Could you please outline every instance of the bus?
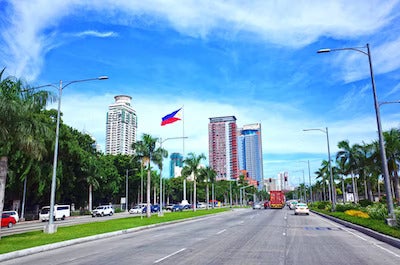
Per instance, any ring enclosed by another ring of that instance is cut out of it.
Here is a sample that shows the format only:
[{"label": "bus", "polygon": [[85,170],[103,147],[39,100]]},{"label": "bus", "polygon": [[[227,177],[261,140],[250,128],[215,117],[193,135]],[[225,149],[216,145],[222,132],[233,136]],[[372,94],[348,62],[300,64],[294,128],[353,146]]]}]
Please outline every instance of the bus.
[{"label": "bus", "polygon": [[[65,218],[70,216],[70,205],[54,205],[54,215],[53,213],[54,220],[64,220]],[[42,222],[50,220],[49,219],[50,206],[43,206],[39,213],[39,220],[43,221]]]}]

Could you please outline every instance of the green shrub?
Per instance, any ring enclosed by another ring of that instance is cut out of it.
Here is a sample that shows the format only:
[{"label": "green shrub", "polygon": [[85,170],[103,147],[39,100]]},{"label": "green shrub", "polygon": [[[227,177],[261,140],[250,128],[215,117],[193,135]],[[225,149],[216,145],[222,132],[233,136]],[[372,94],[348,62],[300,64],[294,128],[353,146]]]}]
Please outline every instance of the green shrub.
[{"label": "green shrub", "polygon": [[359,200],[358,204],[359,203],[361,207],[366,207],[373,204],[374,203],[369,200],[363,199],[364,200]]},{"label": "green shrub", "polygon": [[368,214],[372,219],[381,220],[385,220],[385,219],[388,215],[388,211],[386,205],[381,203],[375,203],[371,205],[369,205],[366,207],[365,208]]},{"label": "green shrub", "polygon": [[396,227],[400,229],[400,207],[396,207],[394,210],[395,216],[396,214],[396,219],[397,225]]},{"label": "green shrub", "polygon": [[313,208],[315,208],[323,210],[327,210],[331,209],[331,207],[330,202],[326,201],[316,201],[318,202],[313,202],[310,206]]},{"label": "green shrub", "polygon": [[119,213],[122,212],[121,208],[117,207],[119,208],[115,208],[115,213]]},{"label": "green shrub", "polygon": [[360,207],[356,204],[351,203],[347,203],[345,204],[336,204],[336,211],[341,212],[345,212],[347,210],[358,210],[359,208]]}]

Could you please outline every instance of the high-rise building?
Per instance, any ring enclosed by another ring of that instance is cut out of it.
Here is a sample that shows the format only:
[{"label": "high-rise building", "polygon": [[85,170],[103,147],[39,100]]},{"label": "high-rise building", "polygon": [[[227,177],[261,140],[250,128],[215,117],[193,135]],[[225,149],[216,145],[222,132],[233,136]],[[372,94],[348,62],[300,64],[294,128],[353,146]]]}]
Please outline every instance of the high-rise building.
[{"label": "high-rise building", "polygon": [[238,164],[237,143],[237,135],[236,116],[225,116],[223,117],[219,117],[209,118],[210,122],[208,126],[209,140],[209,166],[217,172],[216,180],[230,180],[237,179],[239,174]]},{"label": "high-rise building", "polygon": [[115,98],[115,102],[109,106],[109,111],[107,112],[106,131],[106,154],[113,154],[111,155],[121,154],[132,155],[134,150],[131,147],[132,143],[136,142],[137,118],[135,110],[131,107],[131,97],[126,95],[118,95],[113,98]]},{"label": "high-rise building", "polygon": [[[176,169],[177,167],[182,168],[183,166],[183,156],[179,153],[172,153],[170,157],[170,174],[169,174],[171,178],[176,177],[176,174],[177,170]],[[179,172],[180,174],[180,170],[178,170]]]},{"label": "high-rise building", "polygon": [[255,180],[259,183],[259,187],[263,185],[263,165],[262,148],[261,125],[259,122],[254,124],[245,125],[238,130],[238,152],[239,170],[245,170],[247,173],[249,178]]}]

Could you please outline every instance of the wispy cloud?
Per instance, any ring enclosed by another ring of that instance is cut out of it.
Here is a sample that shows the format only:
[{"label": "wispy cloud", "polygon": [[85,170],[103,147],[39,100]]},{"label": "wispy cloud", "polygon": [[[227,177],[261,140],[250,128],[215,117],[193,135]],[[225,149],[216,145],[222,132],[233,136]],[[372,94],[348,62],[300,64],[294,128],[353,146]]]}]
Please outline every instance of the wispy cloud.
[{"label": "wispy cloud", "polygon": [[92,30],[88,30],[86,31],[85,31],[73,34],[71,35],[78,37],[85,37],[87,36],[92,37],[107,38],[112,37],[116,37],[119,35],[116,33],[111,31],[107,32],[101,32]]}]

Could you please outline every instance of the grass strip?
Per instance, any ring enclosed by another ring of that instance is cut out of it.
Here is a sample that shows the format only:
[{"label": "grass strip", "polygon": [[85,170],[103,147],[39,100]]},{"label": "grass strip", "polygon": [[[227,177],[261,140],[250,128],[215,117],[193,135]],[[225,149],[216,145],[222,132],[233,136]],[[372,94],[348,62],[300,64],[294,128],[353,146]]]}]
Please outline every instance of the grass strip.
[{"label": "grass strip", "polygon": [[155,224],[173,221],[185,219],[223,212],[230,210],[229,208],[220,208],[216,209],[204,210],[194,212],[190,211],[167,213],[167,212],[161,217],[154,215],[149,218],[137,216],[132,216],[124,218],[108,220],[103,222],[96,222],[57,228],[57,233],[51,234],[46,234],[41,231],[36,231],[2,237],[0,241],[0,254],[2,254],[33,247],[75,239],[105,233]]},{"label": "grass strip", "polygon": [[342,220],[358,225],[374,230],[374,231],[400,239],[400,229],[395,227],[391,227],[386,224],[384,220],[379,220],[368,218],[364,218],[353,216],[348,215],[343,212],[332,212],[319,209],[312,209],[312,210],[341,219]]}]

